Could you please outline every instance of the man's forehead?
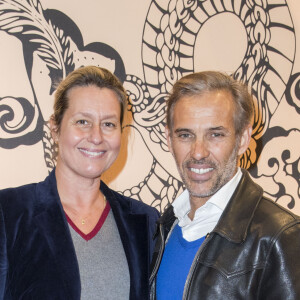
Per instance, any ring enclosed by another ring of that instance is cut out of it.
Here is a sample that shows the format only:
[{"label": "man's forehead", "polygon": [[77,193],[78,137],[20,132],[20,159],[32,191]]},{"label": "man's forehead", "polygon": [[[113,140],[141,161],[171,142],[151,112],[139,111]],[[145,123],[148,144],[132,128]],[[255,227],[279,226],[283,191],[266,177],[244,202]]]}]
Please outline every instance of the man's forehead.
[{"label": "man's forehead", "polygon": [[232,101],[233,103],[233,98],[231,93],[230,92],[230,91],[223,89],[219,90],[217,90],[205,91],[200,93],[194,94],[190,94],[182,95],[177,101],[177,103],[187,101],[191,99],[196,99],[200,101],[210,100],[210,101],[219,97],[222,96],[222,99],[227,100],[231,102]]},{"label": "man's forehead", "polygon": [[220,92],[211,92],[204,95],[196,96],[198,95],[181,97],[174,109],[173,120],[173,132],[178,129],[182,128],[196,130],[197,127],[208,130],[215,130],[223,128],[228,128],[233,126],[234,112],[234,104],[229,94],[222,91]]}]

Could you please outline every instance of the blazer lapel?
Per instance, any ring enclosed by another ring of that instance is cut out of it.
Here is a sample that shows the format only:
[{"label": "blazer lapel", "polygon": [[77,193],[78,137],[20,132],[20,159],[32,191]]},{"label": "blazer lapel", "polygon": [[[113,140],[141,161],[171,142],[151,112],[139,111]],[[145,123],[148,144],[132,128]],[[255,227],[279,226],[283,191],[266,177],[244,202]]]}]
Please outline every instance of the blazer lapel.
[{"label": "blazer lapel", "polygon": [[34,222],[41,232],[46,240],[53,257],[53,262],[57,267],[58,273],[66,288],[67,299],[80,299],[80,292],[81,294],[79,268],[74,247],[68,226],[59,197],[57,190],[54,170],[47,179],[47,180],[39,185],[37,189],[37,197],[40,201],[40,207],[38,207],[38,211],[34,218]]}]

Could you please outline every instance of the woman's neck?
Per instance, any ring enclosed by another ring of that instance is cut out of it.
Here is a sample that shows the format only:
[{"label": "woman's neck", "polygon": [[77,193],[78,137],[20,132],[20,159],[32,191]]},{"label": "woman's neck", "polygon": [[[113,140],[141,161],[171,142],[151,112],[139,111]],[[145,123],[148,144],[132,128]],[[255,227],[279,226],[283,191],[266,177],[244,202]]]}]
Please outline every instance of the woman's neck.
[{"label": "woman's neck", "polygon": [[104,199],[104,198],[100,190],[100,178],[92,178],[94,179],[80,177],[73,174],[70,175],[59,168],[56,168],[55,172],[57,183],[57,187],[60,198],[62,204],[68,206],[77,207],[82,210],[88,210],[95,205],[95,203]]}]

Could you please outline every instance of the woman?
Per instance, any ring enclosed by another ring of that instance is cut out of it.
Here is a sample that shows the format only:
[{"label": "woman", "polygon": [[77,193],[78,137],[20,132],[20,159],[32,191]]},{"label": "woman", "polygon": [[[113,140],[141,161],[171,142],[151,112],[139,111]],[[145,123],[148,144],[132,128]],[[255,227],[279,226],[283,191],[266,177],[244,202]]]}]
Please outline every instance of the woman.
[{"label": "woman", "polygon": [[44,182],[0,191],[0,299],[61,299],[65,300],[86,299],[148,299],[148,267],[152,252],[153,244],[152,237],[158,214],[156,210],[140,202],[123,196],[109,189],[100,179],[102,173],[110,167],[119,153],[121,140],[121,128],[127,100],[125,91],[117,78],[106,69],[91,66],[81,68],[71,73],[59,85],[55,95],[54,113],[50,122],[52,136],[58,147],[57,165]]}]

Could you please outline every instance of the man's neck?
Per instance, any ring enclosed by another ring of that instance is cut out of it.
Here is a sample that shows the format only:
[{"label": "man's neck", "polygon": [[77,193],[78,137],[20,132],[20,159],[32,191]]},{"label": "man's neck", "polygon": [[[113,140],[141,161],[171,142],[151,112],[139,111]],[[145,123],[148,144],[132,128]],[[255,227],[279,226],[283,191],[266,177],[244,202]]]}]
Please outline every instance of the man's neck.
[{"label": "man's neck", "polygon": [[190,206],[191,208],[189,214],[188,212],[188,217],[192,220],[194,219],[196,211],[201,207],[207,203],[211,198],[218,194],[218,196],[220,192],[223,193],[225,192],[225,199],[229,198],[228,199],[228,201],[224,201],[227,203],[229,200],[231,196],[230,195],[227,197],[226,195],[233,193],[237,186],[241,176],[243,176],[239,168],[238,170],[231,179],[218,190],[218,191],[211,195],[206,197],[200,197],[192,196],[190,193]]},{"label": "man's neck", "polygon": [[190,203],[191,209],[189,213],[188,212],[188,216],[192,221],[194,218],[196,210],[205,204],[210,198],[211,197],[194,197],[190,195]]}]

